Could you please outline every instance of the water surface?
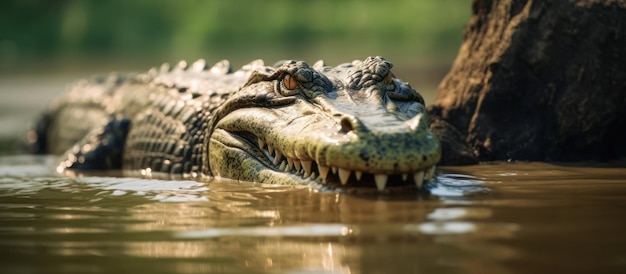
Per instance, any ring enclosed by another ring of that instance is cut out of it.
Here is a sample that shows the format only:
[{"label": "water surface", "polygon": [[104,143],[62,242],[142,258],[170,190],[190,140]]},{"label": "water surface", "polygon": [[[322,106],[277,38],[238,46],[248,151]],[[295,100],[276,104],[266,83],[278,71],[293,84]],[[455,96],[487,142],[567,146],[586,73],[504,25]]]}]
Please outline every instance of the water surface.
[{"label": "water surface", "polygon": [[262,186],[255,183],[213,180],[206,182],[105,177],[99,176],[72,178],[53,173],[55,159],[50,157],[0,156],[0,273],[351,273],[577,273],[624,273],[626,267],[626,188],[626,167],[571,166],[539,163],[501,163],[439,169],[435,182],[428,185],[429,192],[404,195],[348,195],[332,192],[320,193],[307,188]]}]

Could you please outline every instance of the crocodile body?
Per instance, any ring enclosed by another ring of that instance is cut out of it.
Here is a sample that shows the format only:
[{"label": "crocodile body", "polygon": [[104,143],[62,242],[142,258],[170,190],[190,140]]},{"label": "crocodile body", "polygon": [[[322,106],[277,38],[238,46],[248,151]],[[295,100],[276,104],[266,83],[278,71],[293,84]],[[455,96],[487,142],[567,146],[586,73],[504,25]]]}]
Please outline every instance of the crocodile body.
[{"label": "crocodile body", "polygon": [[265,66],[261,60],[254,61],[233,72],[228,61],[222,61],[211,67],[202,59],[190,64],[183,61],[174,66],[164,64],[145,73],[126,76],[113,75],[78,82],[70,86],[65,94],[52,103],[28,138],[32,151],[40,153],[64,154],[57,170],[100,170],[119,169],[139,172],[145,176],[167,174],[195,178],[209,176],[272,184],[306,184],[335,189],[370,189],[376,191],[391,191],[419,187],[433,175],[435,165],[442,156],[439,141],[428,129],[429,120],[422,97],[405,82],[395,78],[391,71],[392,64],[380,57],[369,57],[365,60],[330,67],[319,61],[312,67],[301,61],[286,61],[273,66]]}]

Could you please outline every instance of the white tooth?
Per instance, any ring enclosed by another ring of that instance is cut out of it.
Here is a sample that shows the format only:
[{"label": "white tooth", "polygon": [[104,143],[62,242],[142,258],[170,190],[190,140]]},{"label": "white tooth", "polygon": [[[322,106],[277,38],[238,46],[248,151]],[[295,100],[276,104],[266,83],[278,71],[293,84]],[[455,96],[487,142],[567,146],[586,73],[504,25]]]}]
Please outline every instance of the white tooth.
[{"label": "white tooth", "polygon": [[315,172],[312,172],[311,177],[310,175],[309,179],[314,180],[318,177],[317,176]]},{"label": "white tooth", "polygon": [[360,171],[355,171],[355,174],[357,181],[360,181],[362,177],[362,174],[364,174]]},{"label": "white tooth", "polygon": [[336,174],[338,169],[336,168],[338,167],[333,167],[335,166],[331,167],[331,169],[334,175],[335,174]]},{"label": "white tooth", "polygon": [[339,171],[339,177],[342,184],[343,185],[347,184],[349,178],[351,173],[351,170],[347,170],[347,169],[340,168]]},{"label": "white tooth", "polygon": [[274,150],[272,146],[270,144],[266,145],[268,146],[268,151],[270,155],[273,155],[274,154]]},{"label": "white tooth", "polygon": [[262,139],[258,139],[258,145],[260,149],[263,149],[265,147],[265,143]]},{"label": "white tooth", "polygon": [[417,187],[420,188],[422,187],[424,176],[424,171],[420,171],[420,172],[414,174],[414,181]]},{"label": "white tooth", "polygon": [[374,175],[375,179],[375,182],[378,189],[380,191],[384,190],[386,186],[388,178],[388,175],[382,174],[376,174]]},{"label": "white tooth", "polygon": [[303,168],[305,172],[305,177],[309,176],[311,173],[311,169],[312,161],[308,161],[302,160],[301,163]]},{"label": "white tooth", "polygon": [[323,182],[326,182],[326,180],[329,170],[329,168],[324,166],[318,165],[319,172]]},{"label": "white tooth", "polygon": [[292,159],[288,157],[286,157],[287,159],[288,170],[286,171],[290,171],[293,170],[294,166],[294,164],[293,159]]},{"label": "white tooth", "polygon": [[405,181],[407,180],[408,176],[408,174],[402,174],[402,180]]},{"label": "white tooth", "polygon": [[435,165],[434,165],[426,171],[425,176],[424,175],[425,180],[429,180],[433,177],[435,170]]},{"label": "white tooth", "polygon": [[293,160],[294,164],[294,165],[296,172],[300,172],[301,168],[301,161],[296,159]]},{"label": "white tooth", "polygon": [[285,162],[281,162],[281,164],[279,168],[279,170],[280,170],[284,171],[285,169],[285,165],[286,167]]},{"label": "white tooth", "polygon": [[279,150],[275,150],[275,152],[274,165],[277,165],[282,159],[282,154]]}]

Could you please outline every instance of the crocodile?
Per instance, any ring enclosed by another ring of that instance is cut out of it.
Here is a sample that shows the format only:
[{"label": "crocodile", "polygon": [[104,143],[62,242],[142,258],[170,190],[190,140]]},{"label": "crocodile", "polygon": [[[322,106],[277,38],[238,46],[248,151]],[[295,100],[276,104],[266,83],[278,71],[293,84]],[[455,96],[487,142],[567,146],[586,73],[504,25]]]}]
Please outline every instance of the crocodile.
[{"label": "crocodile", "polygon": [[191,63],[181,61],[174,65],[167,63],[143,73],[121,75],[116,73],[70,84],[63,95],[53,101],[26,137],[32,152],[62,155],[57,172],[92,170],[123,170],[141,176],[180,176],[184,178],[222,178],[266,184],[305,185],[334,190],[369,190],[373,192],[391,192],[422,188],[423,184],[434,176],[435,167],[442,155],[439,140],[429,129],[429,119],[422,96],[406,82],[396,78],[391,71],[393,64],[381,57],[370,57],[332,67],[320,60],[311,66],[302,61],[282,61],[267,67],[262,60],[255,60],[234,72],[227,59],[210,66],[203,58]]}]

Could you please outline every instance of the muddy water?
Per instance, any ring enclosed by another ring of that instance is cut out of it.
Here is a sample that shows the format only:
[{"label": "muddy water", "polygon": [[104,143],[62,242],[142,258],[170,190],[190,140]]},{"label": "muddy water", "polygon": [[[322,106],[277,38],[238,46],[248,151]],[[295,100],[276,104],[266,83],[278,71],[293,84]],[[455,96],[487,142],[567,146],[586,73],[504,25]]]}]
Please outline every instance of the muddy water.
[{"label": "muddy water", "polygon": [[24,156],[0,157],[0,273],[359,273],[589,273],[625,273],[626,263],[626,167],[571,166],[537,163],[503,163],[439,169],[435,182],[428,185],[429,193],[387,196],[353,196],[336,193],[319,193],[305,188],[261,186],[246,182],[218,181],[203,182],[104,177],[69,178],[52,173],[55,159]]}]

